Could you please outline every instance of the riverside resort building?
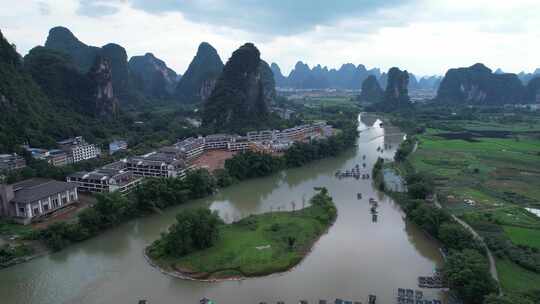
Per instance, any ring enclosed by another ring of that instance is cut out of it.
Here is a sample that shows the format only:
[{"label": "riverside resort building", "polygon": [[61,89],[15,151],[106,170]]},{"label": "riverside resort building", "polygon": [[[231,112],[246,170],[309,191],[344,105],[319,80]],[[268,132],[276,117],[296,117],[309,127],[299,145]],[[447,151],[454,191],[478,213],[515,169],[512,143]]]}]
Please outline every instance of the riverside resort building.
[{"label": "riverside resort building", "polygon": [[[37,179],[32,179],[11,185],[0,184],[0,215],[9,216],[26,223],[55,211],[78,200],[78,192],[93,193],[119,192],[125,195],[138,186],[146,178],[184,178],[189,170],[207,167],[196,161],[206,153],[227,152],[229,156],[239,152],[250,151],[279,154],[284,152],[296,142],[305,142],[334,135],[334,129],[323,121],[282,130],[267,130],[250,132],[243,136],[228,134],[214,134],[203,137],[192,137],[181,140],[174,144],[143,155],[129,157],[89,172],[82,171],[71,174],[66,178],[67,182]],[[50,151],[26,147],[34,157],[44,159],[53,165],[63,165],[97,157],[101,152],[94,144],[88,144],[81,136],[58,142],[60,149]],[[3,167],[16,168],[24,165],[17,156],[0,156]]]}]

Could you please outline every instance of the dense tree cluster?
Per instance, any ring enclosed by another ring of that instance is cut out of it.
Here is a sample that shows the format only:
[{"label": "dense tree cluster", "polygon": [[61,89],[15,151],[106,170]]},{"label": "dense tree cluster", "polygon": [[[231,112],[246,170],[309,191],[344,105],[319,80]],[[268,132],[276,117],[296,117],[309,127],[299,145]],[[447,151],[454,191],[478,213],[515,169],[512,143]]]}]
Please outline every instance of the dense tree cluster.
[{"label": "dense tree cluster", "polygon": [[186,255],[195,251],[211,247],[219,237],[219,225],[224,224],[217,214],[205,208],[198,208],[196,209],[190,209],[180,212],[176,217],[176,222],[168,230],[168,232],[162,234],[160,239],[154,242],[150,248],[149,253],[153,258],[167,256],[178,257]]},{"label": "dense tree cluster", "polygon": [[283,159],[266,153],[261,153],[251,152],[239,153],[232,158],[225,161],[225,168],[227,171],[229,176],[239,180],[244,180],[250,178],[266,176],[278,171],[284,168],[283,163]]},{"label": "dense tree cluster", "polygon": [[496,283],[487,271],[488,267],[487,259],[476,250],[464,249],[466,250],[450,252],[444,267],[444,272],[449,284],[450,288],[458,293],[461,299],[466,303],[482,303],[486,295],[497,292],[497,287]]}]

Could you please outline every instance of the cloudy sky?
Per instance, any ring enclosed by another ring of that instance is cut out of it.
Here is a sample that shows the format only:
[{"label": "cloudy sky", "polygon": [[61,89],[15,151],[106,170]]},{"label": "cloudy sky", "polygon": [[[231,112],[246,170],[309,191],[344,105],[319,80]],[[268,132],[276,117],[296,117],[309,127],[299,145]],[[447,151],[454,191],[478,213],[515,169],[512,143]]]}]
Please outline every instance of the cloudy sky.
[{"label": "cloudy sky", "polygon": [[178,72],[183,73],[194,55],[200,41],[212,43],[224,61],[243,43],[249,41],[257,45],[266,61],[278,63],[287,74],[299,59],[312,66],[319,63],[332,68],[348,62],[386,69],[395,65],[419,75],[442,74],[449,68],[470,65],[481,61],[493,69],[499,67],[508,72],[531,71],[540,66],[540,0],[534,0],[261,0],[0,0],[0,29],[22,54],[45,41],[49,28],[59,25],[69,27],[80,40],[90,45],[101,46],[112,41],[125,47],[129,56],[152,52]]}]

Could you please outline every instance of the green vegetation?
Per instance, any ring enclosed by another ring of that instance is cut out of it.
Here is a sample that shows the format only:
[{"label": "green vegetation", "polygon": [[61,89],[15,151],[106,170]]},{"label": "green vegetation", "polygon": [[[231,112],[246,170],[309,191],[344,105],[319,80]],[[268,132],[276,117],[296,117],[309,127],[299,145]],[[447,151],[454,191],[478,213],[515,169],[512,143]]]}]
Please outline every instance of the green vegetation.
[{"label": "green vegetation", "polygon": [[412,115],[406,117],[394,115],[391,121],[401,121],[419,142],[418,150],[407,157],[402,168],[407,168],[406,172],[415,172],[427,176],[432,182],[439,201],[446,210],[462,218],[482,236],[490,249],[497,258],[496,262],[502,289],[506,293],[517,293],[521,296],[538,289],[540,285],[540,219],[523,208],[527,207],[538,208],[540,200],[540,117],[537,113],[514,109],[487,107],[452,107],[426,106],[419,109]]},{"label": "green vegetation", "polygon": [[508,290],[512,292],[527,292],[533,290],[538,290],[538,286],[540,286],[540,274],[530,271],[526,270],[512,262],[506,259],[497,259],[497,263],[496,263],[501,285],[504,290]]},{"label": "green vegetation", "polygon": [[[116,137],[127,139],[132,154],[141,154],[159,146],[171,144],[179,137],[184,137],[208,133],[203,129],[196,130],[184,118],[189,117],[198,117],[192,106],[172,105],[162,101],[153,100],[137,104],[136,108],[132,107],[138,97],[136,92],[126,93],[122,96],[130,106],[123,103],[117,118],[113,120],[96,117],[94,111],[95,104],[94,95],[95,84],[86,73],[90,66],[82,67],[83,63],[79,57],[90,57],[90,62],[94,61],[96,52],[78,54],[77,50],[61,44],[51,48],[38,47],[32,50],[23,61],[12,45],[0,33],[0,153],[15,152],[22,153],[20,145],[27,142],[31,147],[48,148],[55,148],[57,140],[79,135],[84,136],[87,141],[103,146]],[[121,92],[115,85],[114,90],[115,94]],[[56,29],[65,34],[66,29]],[[72,56],[65,55],[71,52]]]},{"label": "green vegetation", "polygon": [[237,154],[233,158],[226,160],[225,165],[226,172],[221,171],[217,173],[219,177],[218,183],[229,185],[235,181],[259,177],[267,176],[285,168],[299,167],[315,160],[336,156],[344,150],[352,146],[356,138],[356,125],[351,123],[342,123],[342,129],[340,133],[325,139],[318,140],[314,140],[308,143],[298,142],[294,143],[282,156],[273,156],[269,154],[252,152],[248,152]]},{"label": "green vegetation", "polygon": [[185,179],[171,178],[151,179],[147,181],[129,196],[123,196],[118,193],[100,194],[96,196],[97,201],[94,205],[80,213],[77,221],[71,223],[63,222],[54,223],[46,228],[35,233],[35,238],[41,240],[52,250],[59,250],[74,242],[82,241],[98,234],[102,231],[118,225],[130,219],[171,206],[185,203],[190,199],[195,199],[210,195],[215,191],[215,180],[205,169],[189,172]]},{"label": "green vegetation", "polygon": [[243,180],[258,177],[267,176],[284,168],[283,163],[283,158],[270,155],[271,154],[251,152],[247,152],[238,154],[232,158],[225,161],[225,167],[230,177],[234,178],[237,180]]},{"label": "green vegetation", "polygon": [[459,294],[461,299],[466,303],[482,303],[484,296],[497,291],[497,286],[487,270],[488,266],[487,260],[476,250],[466,249],[458,252],[453,252],[449,255],[444,267],[444,272],[451,289]]},{"label": "green vegetation", "polygon": [[179,257],[214,246],[219,237],[219,233],[218,226],[223,223],[216,213],[204,208],[197,209],[187,210],[180,213],[176,216],[176,223],[171,226],[167,232],[162,234],[160,239],[154,242],[149,251],[149,254],[154,257],[161,257],[166,256],[175,257]]},{"label": "green vegetation", "polygon": [[535,229],[522,228],[520,227],[504,226],[504,230],[514,244],[519,245],[524,245],[532,247],[540,250],[540,242],[539,231]]},{"label": "green vegetation", "polygon": [[30,255],[34,252],[32,248],[23,244],[13,246],[9,245],[0,246],[0,268],[6,267],[12,265],[16,259],[23,258]]},{"label": "green vegetation", "polygon": [[27,234],[32,232],[32,230],[30,227],[14,223],[8,220],[2,219],[0,219],[0,235],[8,236],[13,235],[27,235]]},{"label": "green vegetation", "polygon": [[260,276],[287,270],[299,263],[308,252],[314,243],[328,228],[335,220],[337,212],[330,196],[325,188],[320,188],[318,193],[310,200],[310,207],[290,212],[276,212],[250,216],[232,224],[219,226],[219,236],[213,245],[204,249],[192,252],[180,251],[167,253],[162,249],[168,242],[168,236],[178,230],[176,225],[182,225],[186,215],[179,215],[179,221],[165,234],[148,248],[147,253],[158,266],[169,271],[179,272],[183,275],[201,279]]}]

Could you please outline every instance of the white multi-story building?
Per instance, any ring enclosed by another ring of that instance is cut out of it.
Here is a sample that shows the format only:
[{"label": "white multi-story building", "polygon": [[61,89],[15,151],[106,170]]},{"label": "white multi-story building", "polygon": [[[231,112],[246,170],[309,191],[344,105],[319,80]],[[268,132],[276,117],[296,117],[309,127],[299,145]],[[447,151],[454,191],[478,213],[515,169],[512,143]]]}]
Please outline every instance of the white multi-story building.
[{"label": "white multi-story building", "polygon": [[93,144],[89,144],[84,140],[82,136],[75,137],[57,142],[62,150],[66,151],[68,155],[68,161],[75,163],[85,160],[92,159],[98,157],[101,153],[100,149]]},{"label": "white multi-story building", "polygon": [[233,142],[234,138],[234,136],[233,135],[225,134],[213,134],[205,137],[205,150],[227,149],[229,143]]},{"label": "white multi-story building", "polygon": [[184,160],[178,159],[173,155],[160,152],[153,152],[142,156],[131,157],[125,160],[127,170],[132,171],[134,175],[145,177],[177,177],[184,178],[188,169]]},{"label": "white multi-story building", "polygon": [[241,152],[249,150],[251,146],[253,143],[253,141],[250,141],[247,137],[243,137],[237,136],[233,141],[228,143],[227,148],[229,151],[236,152]]},{"label": "white multi-story building", "polygon": [[249,141],[258,141],[256,142],[264,141],[268,141],[275,140],[276,132],[275,130],[264,130],[262,131],[255,131],[249,132],[247,133],[247,137]]},{"label": "white multi-story building", "polygon": [[174,145],[184,156],[188,161],[197,158],[204,153],[205,149],[205,137],[200,137],[194,138],[190,137],[179,142]]}]

